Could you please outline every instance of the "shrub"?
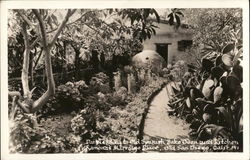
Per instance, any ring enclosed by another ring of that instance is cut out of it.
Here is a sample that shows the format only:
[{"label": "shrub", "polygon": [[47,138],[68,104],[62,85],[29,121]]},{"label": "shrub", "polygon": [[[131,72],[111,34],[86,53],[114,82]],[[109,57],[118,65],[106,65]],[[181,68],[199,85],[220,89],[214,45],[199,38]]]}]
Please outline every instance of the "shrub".
[{"label": "shrub", "polygon": [[91,78],[90,83],[91,88],[97,92],[108,93],[112,92],[111,91],[109,84],[109,78],[105,73],[101,72],[95,75]]},{"label": "shrub", "polygon": [[[85,103],[84,109],[81,110],[71,121],[71,128],[73,132],[74,136],[78,137],[78,141],[80,141],[78,147],[74,147],[74,152],[79,152],[83,153],[88,152],[84,146],[85,142],[88,140],[108,139],[117,141],[128,140],[128,141],[135,140],[136,142],[139,131],[139,126],[141,122],[143,113],[148,106],[147,102],[149,97],[154,91],[159,89],[159,84],[162,84],[166,82],[166,79],[156,77],[156,81],[152,81],[150,85],[141,87],[140,92],[132,95],[127,95],[127,89],[124,87],[120,88],[120,90],[111,94],[104,94],[99,92],[97,96],[88,97],[88,99]],[[90,152],[111,152],[113,151],[97,150],[93,150]],[[101,98],[101,101],[97,100]],[[127,150],[122,152],[128,152]],[[79,142],[74,142],[78,144]]]},{"label": "shrub", "polygon": [[36,133],[37,132],[33,129],[35,124],[36,124],[35,119],[35,117],[31,114],[27,114],[19,113],[12,122],[11,120],[10,123],[10,146],[9,146],[11,154],[12,153],[18,152],[20,153],[27,152],[30,146],[29,143],[31,139],[35,137]]},{"label": "shrub", "polygon": [[76,82],[68,82],[65,84],[61,85],[56,88],[56,92],[55,94],[45,106],[41,109],[40,113],[42,113],[44,117],[45,116],[62,113],[69,113],[73,111],[78,110],[83,104],[87,96],[93,92],[86,84],[83,80]]},{"label": "shrub", "polygon": [[[105,93],[93,91],[86,85],[84,81],[74,82],[75,83],[69,82],[64,85],[60,85],[57,89],[57,93],[51,103],[46,104],[51,105],[49,109],[54,109],[54,112],[60,113],[61,109],[70,107],[76,109],[76,114],[67,114],[51,115],[50,111],[46,117],[43,113],[41,118],[33,114],[18,113],[11,127],[11,142],[10,146],[11,152],[26,153],[75,153],[98,152],[111,152],[113,151],[97,150],[87,151],[85,145],[87,140],[107,139],[120,141],[124,139],[129,140],[136,140],[139,133],[139,126],[144,112],[148,105],[147,102],[152,92],[159,88],[159,85],[167,80],[161,78],[155,77],[155,80],[151,82],[148,86],[142,86],[140,92],[138,93],[128,95],[126,87],[122,87],[117,92],[111,93]],[[62,100],[66,100],[70,103],[63,104]],[[59,108],[53,108],[57,104]],[[80,101],[76,100],[80,97]]]},{"label": "shrub", "polygon": [[9,148],[11,153],[61,153],[66,151],[66,147],[67,141],[66,143],[65,138],[58,135],[50,129],[46,128],[46,126],[42,127],[38,125],[36,116],[32,114],[19,113],[11,124],[10,127],[10,144]]},{"label": "shrub", "polygon": [[139,133],[139,126],[141,122],[143,113],[148,106],[147,102],[149,97],[154,91],[158,90],[161,85],[162,84],[166,83],[166,79],[161,78],[157,77],[155,81],[151,81],[151,83],[147,86],[142,86],[139,93],[134,94],[131,98],[127,105],[123,108],[117,107],[113,107],[111,108],[109,116],[106,118],[106,122],[110,125],[111,130],[110,135],[105,136],[112,137],[115,139],[137,140],[137,137]]}]

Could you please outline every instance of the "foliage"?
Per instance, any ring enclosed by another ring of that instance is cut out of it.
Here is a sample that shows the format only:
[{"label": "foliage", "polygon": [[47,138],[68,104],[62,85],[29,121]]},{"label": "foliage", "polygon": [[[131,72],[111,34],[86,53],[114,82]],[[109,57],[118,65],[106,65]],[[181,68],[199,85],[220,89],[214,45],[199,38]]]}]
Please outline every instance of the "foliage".
[{"label": "foliage", "polygon": [[[151,35],[155,34],[155,30],[156,26],[154,26],[149,18],[150,15],[154,15],[157,17],[159,17],[157,13],[154,9],[105,9],[101,10],[95,9],[83,9],[76,12],[76,20],[72,22],[67,25],[66,30],[62,36],[60,37],[60,41],[66,42],[66,43],[71,45],[74,49],[76,51],[81,49],[81,57],[86,57],[93,56],[91,51],[95,50],[99,53],[104,55],[105,60],[111,59],[115,55],[129,55],[137,53],[142,50],[142,41],[146,39],[151,37]],[[75,58],[79,58],[77,55]]]},{"label": "foliage", "polygon": [[186,63],[182,60],[177,61],[174,65],[169,65],[168,68],[170,71],[170,76],[171,76],[177,81],[181,81],[183,76],[184,76],[185,71],[187,67],[186,68]]},{"label": "foliage", "polygon": [[242,50],[234,44],[229,44],[224,47],[223,53],[217,53],[216,57],[209,57],[210,59],[203,58],[201,63],[202,65],[200,68],[196,66],[190,65],[188,72],[186,72],[179,89],[173,88],[175,94],[169,104],[169,105],[173,110],[168,114],[179,116],[185,119],[188,123],[192,123],[190,127],[192,130],[190,135],[199,140],[206,140],[220,137],[223,138],[233,140],[237,140],[242,148],[242,126],[241,122],[242,116],[242,89],[241,85],[242,81],[242,67],[240,63],[242,56]]},{"label": "foliage", "polygon": [[238,141],[240,149],[238,150],[242,150],[242,125],[241,121],[242,117],[242,89],[241,85],[242,81],[242,68],[241,64],[242,58],[242,28],[241,9],[185,9],[184,13],[189,17],[185,19],[186,23],[190,24],[191,30],[195,33],[193,39],[193,46],[188,53],[194,57],[195,59],[192,64],[188,64],[188,70],[184,75],[179,77],[182,81],[180,86],[172,88],[175,94],[169,104],[169,105],[173,110],[168,112],[169,114],[184,118],[189,123],[191,123],[190,127],[191,129],[190,136],[198,140],[204,140],[220,138]]},{"label": "foliage", "polygon": [[25,152],[27,151],[29,147],[29,143],[32,139],[36,133],[33,129],[34,122],[34,118],[32,115],[28,114],[23,114],[19,113],[16,118],[12,121],[10,123],[10,152]]},{"label": "foliage", "polygon": [[[56,89],[56,93],[50,100],[43,108],[39,113],[43,114],[43,116],[64,113],[70,113],[73,111],[77,111],[84,108],[86,103],[88,103],[94,106],[99,106],[101,109],[101,106],[108,106],[118,104],[126,104],[126,102],[122,101],[117,97],[113,96],[113,95],[109,86],[109,77],[105,74],[101,72],[99,72],[92,77],[89,86],[82,80],[75,82],[68,82],[57,87]],[[104,103],[101,105],[99,105],[103,99]],[[99,98],[100,102],[96,100],[98,100]]]},{"label": "foliage", "polygon": [[134,39],[138,39],[142,42],[147,39],[150,39],[153,34],[156,34],[155,29],[158,26],[153,25],[152,22],[151,17],[154,16],[158,23],[160,21],[160,17],[155,9],[150,8],[146,8],[144,9],[125,9],[117,10],[118,14],[118,15],[122,16],[122,19],[126,18],[131,21],[132,34]]},{"label": "foliage", "polygon": [[58,86],[56,90],[56,94],[52,97],[51,97],[50,101],[46,104],[40,112],[40,113],[45,114],[49,114],[56,113],[54,114],[63,113],[69,113],[80,108],[86,99],[87,96],[92,93],[92,91],[86,84],[82,79],[81,81],[75,82],[67,82],[66,84]]},{"label": "foliage", "polygon": [[[24,43],[25,37],[23,37],[22,32],[23,28],[23,24],[27,23],[28,27],[27,28],[28,40],[32,42],[36,40],[37,37],[38,39],[39,33],[39,27],[37,24],[37,19],[34,14],[31,10],[9,10],[8,13],[8,47],[9,51],[8,54],[13,59],[8,62],[12,63],[18,60],[18,55],[20,54],[19,52],[23,53],[25,48],[24,47]],[[42,18],[44,18],[44,23],[46,26],[48,30],[47,35],[48,33],[48,37],[52,38],[53,35],[58,28],[61,21],[63,20],[58,17],[63,17],[65,12],[65,10],[41,10],[40,14],[41,14]],[[34,62],[39,59],[41,55],[37,54],[36,55],[36,50],[41,50],[42,46],[41,43],[36,43],[34,48],[29,48],[32,49],[32,54],[34,54],[32,60],[34,60]],[[20,68],[22,66],[21,61],[20,62],[15,64],[16,65],[10,65],[14,68],[9,68],[10,73],[12,69]],[[62,13],[59,12],[62,11]]]},{"label": "foliage", "polygon": [[[150,15],[155,15],[159,17],[157,13],[154,9],[125,9],[123,10],[78,10],[77,13],[79,17],[66,23],[75,10],[67,12],[67,17],[62,28],[59,24],[66,10],[12,10],[14,11],[9,20],[9,29],[13,31],[9,37],[9,55],[15,57],[13,64],[9,69],[11,70],[19,65],[21,70],[21,62],[14,62],[19,56],[27,61],[26,66],[26,85],[29,92],[29,76],[33,77],[33,68],[41,68],[47,71],[52,71],[52,66],[49,69],[47,63],[53,63],[53,69],[57,71],[63,71],[60,66],[64,66],[67,60],[66,53],[66,44],[70,44],[78,56],[75,56],[75,63],[81,55],[82,48],[89,51],[96,50],[109,56],[126,54],[129,55],[138,52],[142,47],[141,42],[155,33],[154,27],[148,19]],[[88,139],[93,139],[102,138],[108,135],[117,136],[117,128],[111,128],[113,122],[108,118],[118,120],[114,116],[121,114],[115,112],[126,110],[126,105],[132,101],[133,97],[126,94],[126,89],[116,93],[111,93],[109,85],[110,77],[103,73],[98,73],[90,81],[90,85],[87,86],[84,81],[71,82],[58,86],[56,90],[56,95],[50,97],[50,101],[34,114],[17,113],[11,128],[11,139],[12,143],[10,147],[13,152],[28,153],[50,153],[73,152],[85,152],[81,150],[82,144]],[[136,131],[138,126],[134,124],[136,120],[137,125],[141,117],[130,116],[135,107],[137,113],[136,105],[140,103],[141,107],[140,112],[143,112],[144,103],[141,103],[140,95],[137,103],[129,106],[123,118],[129,130],[123,133],[132,132],[130,136],[136,139]],[[68,114],[78,112],[72,119],[69,127],[67,123],[64,123],[61,117],[65,112]],[[54,85],[52,72],[43,77],[52,79],[46,86],[54,92],[54,87],[49,85]],[[20,56],[27,48],[31,50],[26,55],[26,57]],[[40,59],[41,56],[46,58],[45,65]],[[112,21],[108,21],[108,16],[114,16]],[[30,49],[27,42],[33,42]],[[125,24],[131,19],[131,24]],[[79,65],[75,65],[74,68],[79,68]],[[127,19],[123,22],[124,15]],[[47,42],[48,39],[52,43]],[[133,125],[129,125],[130,121]],[[44,34],[40,35],[41,31]],[[40,115],[37,118],[36,114]],[[56,125],[56,128],[51,127]],[[64,130],[59,128],[64,127]]]},{"label": "foliage", "polygon": [[97,91],[98,92],[106,93],[110,93],[111,90],[109,84],[110,81],[108,76],[104,73],[102,72],[100,72],[96,74],[91,78],[90,82],[90,86],[93,87],[91,88]]},{"label": "foliage", "polygon": [[[86,107],[86,108],[80,111],[71,121],[71,128],[73,132],[75,135],[79,135],[84,140],[90,139],[88,140],[96,139],[100,136],[96,131],[96,123],[98,118],[99,118],[97,114],[97,110],[94,109],[96,108],[90,108]],[[91,107],[95,107],[93,106],[88,106]]]},{"label": "foliage", "polygon": [[180,27],[181,23],[181,21],[180,16],[184,17],[184,14],[180,11],[183,9],[173,8],[175,9],[171,9],[171,13],[167,16],[169,19],[169,23],[170,25],[174,25],[175,29],[178,29]]},{"label": "foliage", "polygon": [[116,91],[113,95],[113,99],[112,97],[113,101],[115,100],[116,101],[123,101],[127,98],[128,94],[128,92],[127,88],[123,87],[120,87],[118,91]]},{"label": "foliage", "polygon": [[47,129],[45,125],[45,128],[44,128],[38,125],[37,118],[36,116],[31,114],[19,113],[12,123],[11,127],[10,128],[10,152],[14,153],[18,152],[19,153],[54,153],[65,152],[65,144],[66,144],[63,137],[60,137],[50,130]]},{"label": "foliage", "polygon": [[[81,9],[76,11],[74,15],[69,21],[63,29],[62,32],[56,40],[56,44],[51,49],[51,57],[53,69],[56,72],[63,72],[64,77],[68,71],[76,70],[74,71],[76,80],[80,80],[79,75],[79,68],[87,65],[91,66],[90,61],[91,57],[97,60],[92,54],[92,50],[97,50],[99,55],[104,55],[105,56],[100,58],[108,66],[108,60],[112,59],[114,55],[124,55],[128,58],[138,52],[142,51],[142,45],[141,41],[151,37],[155,32],[156,26],[152,25],[150,18],[154,15],[159,19],[157,12],[153,9],[104,9],[100,10],[96,9]],[[21,74],[23,54],[25,48],[22,35],[20,29],[23,22],[21,14],[28,19],[29,24],[27,28],[27,32],[29,36],[29,41],[34,41],[38,36],[37,20],[31,10],[10,10],[9,25],[8,29],[13,30],[13,34],[8,37],[9,41],[8,45],[9,49],[9,72],[13,78]],[[52,36],[58,28],[63,16],[65,15],[65,10],[38,10],[44,20],[44,23],[47,30],[48,39],[51,39]],[[41,57],[44,57],[42,43],[37,43],[31,51],[30,64],[30,69],[29,73],[31,77],[40,77],[44,68],[44,62]],[[33,89],[34,82],[31,79],[31,85]],[[71,50],[68,52],[65,50]]]},{"label": "foliage", "polygon": [[185,18],[185,22],[190,25],[190,30],[194,33],[193,42],[193,48],[194,48],[191,52],[195,53],[197,51],[196,56],[201,57],[207,54],[216,54],[216,52],[222,52],[224,46],[235,41],[236,40],[242,43],[242,10],[233,8],[227,9],[186,9],[183,11],[188,18]]},{"label": "foliage", "polygon": [[10,149],[11,153],[66,153],[70,153],[75,152],[78,148],[81,138],[71,133],[70,126],[70,120],[72,119],[72,115],[62,115],[44,118],[40,118],[37,116],[31,114],[19,113],[12,124],[10,128]]},{"label": "foliage", "polygon": [[127,104],[125,108],[117,107],[112,107],[110,113],[109,117],[107,119],[107,123],[110,124],[112,130],[111,134],[106,136],[109,136],[119,140],[121,139],[132,140],[136,140],[136,138],[139,132],[139,127],[142,117],[143,112],[144,113],[145,109],[148,105],[147,103],[148,99],[153,92],[159,88],[159,84],[163,84],[166,80],[162,78],[158,78],[151,82],[152,83],[147,86],[142,86],[139,92],[134,95],[129,103]]},{"label": "foliage", "polygon": [[[116,96],[122,96],[125,92],[117,93],[115,92],[106,94],[93,92],[86,98],[80,111],[76,113],[70,114],[74,117],[69,121],[64,123],[65,118],[58,118],[66,116],[64,114],[53,118],[49,116],[43,118],[39,118],[39,127],[33,127],[31,131],[35,132],[34,136],[39,138],[31,142],[28,140],[23,143],[27,144],[31,143],[31,147],[22,152],[37,153],[77,153],[82,153],[89,152],[84,146],[87,140],[107,139],[120,141],[124,139],[129,140],[136,140],[139,132],[139,125],[143,114],[148,104],[147,103],[149,97],[153,92],[159,88],[159,84],[165,83],[166,80],[162,78],[157,77],[147,86],[142,86],[140,92],[133,95],[126,95],[124,100],[118,101]],[[85,83],[81,82],[77,82],[73,83],[69,82],[63,86],[70,90],[60,93],[62,95],[73,92],[71,88],[81,88],[86,89]],[[106,152],[108,151],[97,150],[93,150],[90,152]],[[96,77],[106,77],[101,73],[96,75]],[[125,102],[127,103],[121,103],[121,101]],[[55,128],[52,126],[58,126]],[[27,133],[28,136],[31,133]],[[62,123],[66,125],[61,125]]]},{"label": "foliage", "polygon": [[19,30],[21,30],[20,23],[20,19],[18,17],[17,13],[12,10],[9,10],[8,19],[8,44],[12,44],[16,43],[16,38],[21,31]]}]

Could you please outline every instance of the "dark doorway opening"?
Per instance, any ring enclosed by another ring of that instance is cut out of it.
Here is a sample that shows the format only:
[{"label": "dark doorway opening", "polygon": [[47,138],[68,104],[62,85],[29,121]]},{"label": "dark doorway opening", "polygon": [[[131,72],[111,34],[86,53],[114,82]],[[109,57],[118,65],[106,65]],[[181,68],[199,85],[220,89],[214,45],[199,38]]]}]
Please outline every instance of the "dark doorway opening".
[{"label": "dark doorway opening", "polygon": [[164,58],[167,63],[168,63],[168,45],[171,45],[171,43],[155,43],[156,47],[156,52],[157,52]]}]

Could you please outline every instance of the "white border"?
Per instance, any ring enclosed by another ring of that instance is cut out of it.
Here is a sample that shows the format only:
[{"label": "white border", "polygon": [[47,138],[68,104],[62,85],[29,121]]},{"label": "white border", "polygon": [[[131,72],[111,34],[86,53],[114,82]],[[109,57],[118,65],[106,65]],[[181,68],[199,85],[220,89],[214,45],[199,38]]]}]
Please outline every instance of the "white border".
[{"label": "white border", "polygon": [[[149,159],[153,160],[164,159],[193,159],[191,160],[200,159],[235,159],[240,160],[249,159],[249,86],[249,8],[249,4],[248,0],[205,0],[201,1],[195,0],[164,0],[166,1],[160,0],[140,0],[134,1],[130,0],[124,1],[101,1],[94,0],[90,1],[0,1],[1,9],[1,41],[0,45],[1,49],[0,55],[1,61],[1,154],[1,160],[23,160],[34,159],[47,160],[52,158],[55,159],[59,159],[76,160],[85,158],[88,159],[125,159],[123,160],[132,159]],[[244,109],[243,113],[244,123],[244,153],[146,153],[128,154],[124,153],[98,154],[35,154],[31,155],[19,154],[8,154],[8,139],[9,135],[8,128],[8,100],[7,91],[8,93],[7,68],[7,16],[7,9],[12,9],[15,8],[243,8],[243,42],[244,56],[243,63],[244,67],[243,96],[243,101]]]}]

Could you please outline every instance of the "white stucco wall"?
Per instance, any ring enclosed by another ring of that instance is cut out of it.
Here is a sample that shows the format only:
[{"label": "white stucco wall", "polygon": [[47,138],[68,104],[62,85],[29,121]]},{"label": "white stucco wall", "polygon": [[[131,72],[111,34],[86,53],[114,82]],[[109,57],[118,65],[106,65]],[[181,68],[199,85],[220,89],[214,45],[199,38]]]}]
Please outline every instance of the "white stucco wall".
[{"label": "white stucco wall", "polygon": [[192,40],[192,34],[188,29],[184,29],[180,28],[177,30],[174,29],[174,27],[167,24],[160,23],[156,23],[156,24],[159,28],[156,29],[156,35],[154,35],[150,38],[152,39],[148,39],[143,43],[144,49],[145,50],[155,50],[156,52],[156,47],[155,43],[170,43],[172,44],[168,46],[168,63],[171,63],[172,60],[174,55],[175,55],[176,59],[177,60],[181,59],[187,56],[181,56],[187,53],[180,51],[178,51],[178,41],[183,40]]}]

